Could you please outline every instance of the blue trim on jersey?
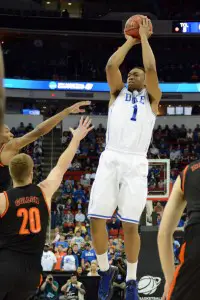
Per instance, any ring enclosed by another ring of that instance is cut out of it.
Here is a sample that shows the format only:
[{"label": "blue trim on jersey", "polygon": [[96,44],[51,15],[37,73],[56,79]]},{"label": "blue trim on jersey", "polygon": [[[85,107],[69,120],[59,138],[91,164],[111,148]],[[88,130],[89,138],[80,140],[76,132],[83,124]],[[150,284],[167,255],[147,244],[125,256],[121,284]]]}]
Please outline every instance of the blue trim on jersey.
[{"label": "blue trim on jersey", "polygon": [[88,217],[95,217],[105,219],[111,219],[112,217],[113,216],[108,216],[93,214],[88,214]]},{"label": "blue trim on jersey", "polygon": [[118,212],[117,215],[120,219],[122,221],[126,221],[131,223],[135,223],[137,224],[140,222],[135,220],[134,220],[121,217],[121,216]]}]

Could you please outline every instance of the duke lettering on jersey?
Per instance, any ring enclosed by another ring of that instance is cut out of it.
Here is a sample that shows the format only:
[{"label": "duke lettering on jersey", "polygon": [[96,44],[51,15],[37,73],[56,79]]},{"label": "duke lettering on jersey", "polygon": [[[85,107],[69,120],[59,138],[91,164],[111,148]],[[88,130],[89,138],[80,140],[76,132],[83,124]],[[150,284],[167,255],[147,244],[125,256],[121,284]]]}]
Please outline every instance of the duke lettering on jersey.
[{"label": "duke lettering on jersey", "polygon": [[134,104],[139,103],[143,104],[145,103],[144,100],[145,102],[145,97],[144,95],[140,96],[135,96],[131,93],[126,93],[125,97],[125,101],[130,101]]},{"label": "duke lettering on jersey", "polygon": [[118,151],[126,153],[139,154],[146,156],[149,146],[151,139],[156,117],[153,113],[151,107],[146,89],[139,92],[137,91],[129,92],[125,86],[122,90],[117,98],[111,106],[109,110],[107,130],[107,141],[106,148],[111,150]]}]

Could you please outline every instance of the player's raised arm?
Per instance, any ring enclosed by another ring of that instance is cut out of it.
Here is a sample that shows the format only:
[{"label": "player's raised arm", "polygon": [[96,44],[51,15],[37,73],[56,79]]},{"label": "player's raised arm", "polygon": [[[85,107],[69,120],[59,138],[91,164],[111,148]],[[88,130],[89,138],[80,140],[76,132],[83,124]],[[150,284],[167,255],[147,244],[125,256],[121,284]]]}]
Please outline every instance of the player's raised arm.
[{"label": "player's raised arm", "polygon": [[172,281],[174,274],[175,269],[174,265],[173,242],[173,235],[176,228],[184,210],[186,206],[186,201],[184,200],[184,196],[183,192],[181,188],[181,180],[179,175],[176,181],[173,188],[172,192],[165,208],[161,223],[158,235],[158,244],[160,259],[166,282],[166,288],[165,293],[168,293],[168,289]]},{"label": "player's raised arm", "polygon": [[46,179],[42,182],[39,185],[43,191],[46,196],[48,204],[50,205],[52,196],[59,187],[62,181],[63,177],[74,157],[79,146],[80,142],[88,133],[90,131],[94,128],[91,125],[91,119],[88,117],[84,120],[82,116],[78,128],[75,130],[71,128],[70,129],[73,135],[73,137],[68,147],[63,153],[60,157],[56,165],[52,170]]},{"label": "player's raised arm", "polygon": [[106,71],[107,81],[110,87],[110,90],[111,94],[116,95],[114,94],[120,91],[121,91],[124,86],[121,73],[119,69],[120,66],[123,62],[126,56],[130,50],[133,46],[139,43],[139,41],[129,36],[126,36],[127,40],[109,59],[106,66]]},{"label": "player's raised arm", "polygon": [[4,66],[4,62],[2,49],[0,45],[0,126],[2,126],[4,118],[5,101],[5,89],[3,85],[3,81],[5,76]]},{"label": "player's raised arm", "polygon": [[153,33],[149,31],[149,24],[150,20],[146,17],[142,19],[142,20],[139,31],[141,39],[142,50],[143,62],[145,70],[146,76],[146,86],[147,90],[151,97],[152,105],[152,109],[155,114],[157,114],[158,110],[158,106],[162,95],[161,91],[159,87],[159,83],[157,74],[155,57],[148,41],[149,36]]},{"label": "player's raised arm", "polygon": [[5,146],[5,150],[17,152],[24,147],[38,139],[40,137],[48,133],[58,124],[67,116],[72,113],[79,113],[84,112],[86,111],[80,107],[85,106],[86,106],[90,105],[91,101],[83,101],[75,104],[65,109],[59,113],[36,126],[36,128],[30,132],[19,138],[16,138],[12,140]]}]

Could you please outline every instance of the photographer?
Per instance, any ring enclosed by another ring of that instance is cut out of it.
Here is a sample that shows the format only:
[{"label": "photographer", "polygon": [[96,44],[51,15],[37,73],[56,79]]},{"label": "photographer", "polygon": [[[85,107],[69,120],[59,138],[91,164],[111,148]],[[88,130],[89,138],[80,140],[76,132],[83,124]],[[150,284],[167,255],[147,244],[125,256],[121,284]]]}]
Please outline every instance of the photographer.
[{"label": "photographer", "polygon": [[57,300],[58,298],[58,290],[59,286],[58,282],[57,282],[53,280],[53,276],[51,275],[52,274],[48,275],[45,281],[40,288],[43,293],[40,297],[40,299],[49,300],[49,299],[53,300]]},{"label": "photographer", "polygon": [[65,295],[59,297],[59,300],[84,300],[84,296],[86,292],[84,287],[82,283],[78,281],[77,280],[77,276],[74,274],[72,274],[70,280],[68,280],[66,284],[63,286],[62,286],[61,290]]},{"label": "photographer", "polygon": [[118,257],[117,260],[114,260],[114,265],[118,267],[119,272],[116,278],[114,284],[113,282],[113,287],[117,290],[125,290],[126,286],[126,268],[127,268],[125,263],[122,257]]}]

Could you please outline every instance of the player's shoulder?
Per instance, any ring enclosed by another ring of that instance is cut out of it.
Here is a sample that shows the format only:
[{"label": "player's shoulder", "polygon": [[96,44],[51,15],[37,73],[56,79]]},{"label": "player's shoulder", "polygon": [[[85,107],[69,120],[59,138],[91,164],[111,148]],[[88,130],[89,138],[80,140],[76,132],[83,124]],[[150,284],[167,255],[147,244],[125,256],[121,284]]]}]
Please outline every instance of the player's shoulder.
[{"label": "player's shoulder", "polygon": [[187,165],[183,171],[184,172],[185,170],[185,172],[189,170],[193,171],[197,171],[195,170],[200,169],[200,159],[198,160],[196,160]]}]

